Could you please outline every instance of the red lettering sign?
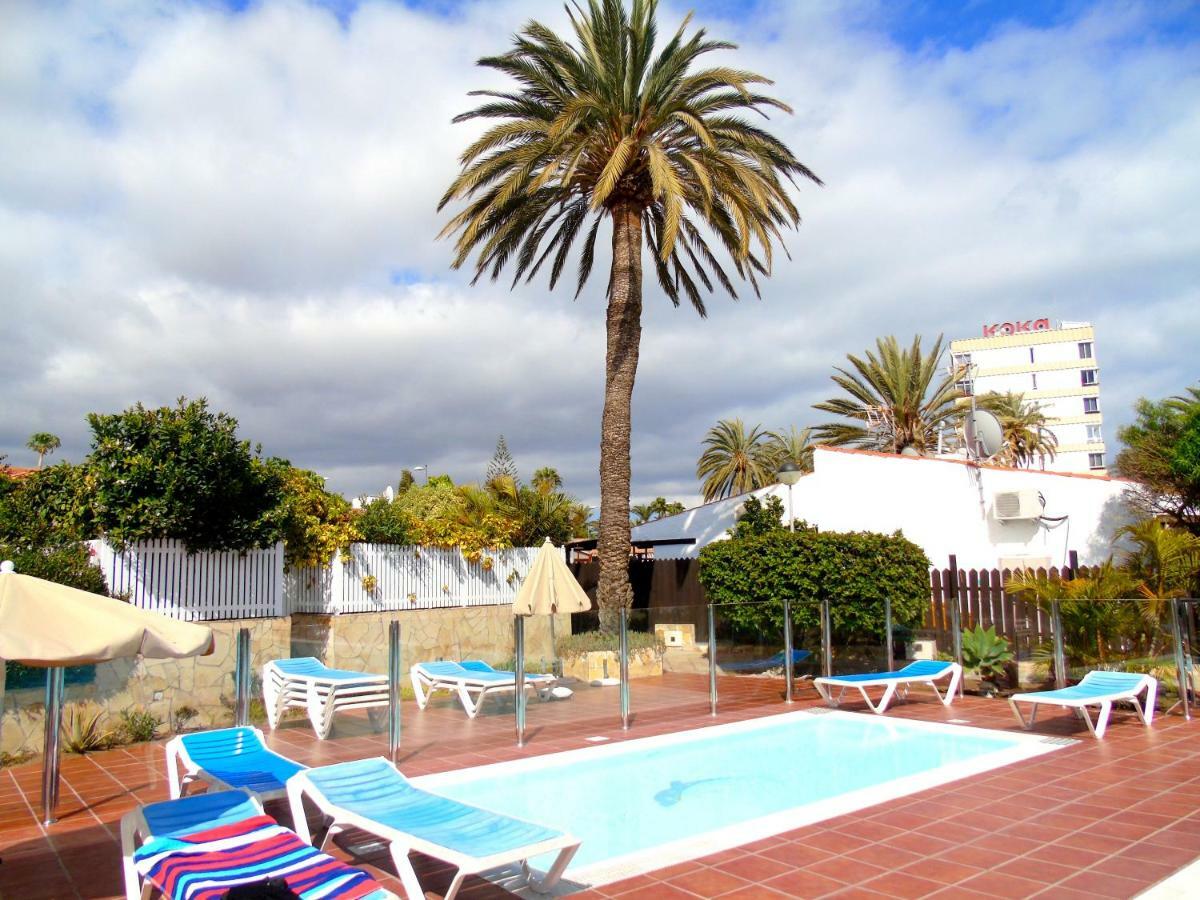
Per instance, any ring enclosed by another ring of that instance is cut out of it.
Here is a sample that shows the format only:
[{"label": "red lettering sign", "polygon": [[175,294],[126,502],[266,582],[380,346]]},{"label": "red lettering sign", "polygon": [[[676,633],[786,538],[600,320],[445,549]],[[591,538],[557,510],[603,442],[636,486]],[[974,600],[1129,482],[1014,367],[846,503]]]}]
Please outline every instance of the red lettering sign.
[{"label": "red lettering sign", "polygon": [[1040,319],[991,324],[983,326],[983,337],[1007,336],[1019,333],[1027,333],[1052,330],[1049,318],[1038,318]]}]

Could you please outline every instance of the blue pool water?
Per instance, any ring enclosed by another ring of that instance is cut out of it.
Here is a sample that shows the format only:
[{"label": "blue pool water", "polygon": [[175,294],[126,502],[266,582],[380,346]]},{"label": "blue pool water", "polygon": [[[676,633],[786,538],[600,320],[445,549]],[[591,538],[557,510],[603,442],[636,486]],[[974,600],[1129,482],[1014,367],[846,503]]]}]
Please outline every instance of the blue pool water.
[{"label": "blue pool water", "polygon": [[[1034,748],[1025,736],[840,713],[821,715],[792,714],[672,736],[666,745],[653,738],[420,779],[427,787],[457,799],[571,832],[583,840],[569,873],[649,849],[758,820],[923,774],[947,770],[947,780],[967,773],[960,764],[976,761],[985,769],[1049,750],[1043,743]],[[886,798],[883,791],[873,791],[856,804],[860,807]],[[808,818],[812,821],[846,811],[838,808]],[[728,846],[743,843],[736,828]],[[909,791],[929,786],[910,782]]]}]

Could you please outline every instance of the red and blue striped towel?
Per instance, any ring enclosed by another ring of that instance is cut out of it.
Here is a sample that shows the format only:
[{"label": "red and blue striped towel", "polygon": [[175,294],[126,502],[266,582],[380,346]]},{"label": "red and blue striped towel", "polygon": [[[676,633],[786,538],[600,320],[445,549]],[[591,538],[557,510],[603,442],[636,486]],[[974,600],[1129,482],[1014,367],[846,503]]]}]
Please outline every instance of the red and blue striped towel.
[{"label": "red and blue striped towel", "polygon": [[363,871],[349,866],[303,842],[296,834],[280,826],[271,817],[263,815],[178,838],[154,838],[135,851],[134,860],[138,872],[173,900],[220,900],[231,887],[260,881],[272,877],[285,879],[289,888],[305,900],[371,900],[386,896],[379,884]]}]

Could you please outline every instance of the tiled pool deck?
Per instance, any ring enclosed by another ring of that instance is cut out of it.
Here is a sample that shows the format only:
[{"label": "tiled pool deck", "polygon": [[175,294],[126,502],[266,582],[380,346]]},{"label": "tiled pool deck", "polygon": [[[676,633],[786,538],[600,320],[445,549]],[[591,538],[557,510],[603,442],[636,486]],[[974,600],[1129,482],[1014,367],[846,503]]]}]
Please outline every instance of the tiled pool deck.
[{"label": "tiled pool deck", "polygon": [[[575,895],[581,898],[730,898],[1026,897],[1063,898],[1132,897],[1200,857],[1200,724],[1162,715],[1148,733],[1131,714],[1117,712],[1105,741],[1093,741],[1081,722],[1066,714],[1045,716],[1040,732],[1079,738],[1079,742],[1054,753],[683,864]],[[164,799],[167,791],[161,742],[81,756],[65,756],[60,822],[46,831],[37,821],[41,768],[36,762],[0,772],[0,899],[121,897],[117,820],[136,803]],[[408,702],[404,706],[401,769],[416,775],[587,746],[589,737],[635,738],[785,711],[779,680],[752,678],[721,678],[721,716],[709,717],[705,676],[669,675],[633,682],[634,723],[628,733],[620,730],[616,688],[582,690],[566,702],[529,704],[529,744],[519,751],[514,744],[511,712],[495,707],[472,722],[449,700],[422,712]],[[385,754],[385,737],[369,732],[364,717],[347,717],[328,742],[316,742],[305,720],[291,721],[270,739],[274,748],[305,763],[316,764]],[[889,715],[1006,729],[1017,728],[1005,702],[966,697],[950,710],[915,691],[912,701],[896,705]],[[449,882],[449,871],[431,860],[417,860],[422,886],[437,897]],[[472,900],[512,895],[476,878],[459,895]],[[401,890],[384,853],[365,862],[393,892]],[[818,702],[813,689],[801,686],[795,709]],[[268,806],[287,823],[287,810]],[[804,765],[803,748],[797,748],[796,765]]]}]

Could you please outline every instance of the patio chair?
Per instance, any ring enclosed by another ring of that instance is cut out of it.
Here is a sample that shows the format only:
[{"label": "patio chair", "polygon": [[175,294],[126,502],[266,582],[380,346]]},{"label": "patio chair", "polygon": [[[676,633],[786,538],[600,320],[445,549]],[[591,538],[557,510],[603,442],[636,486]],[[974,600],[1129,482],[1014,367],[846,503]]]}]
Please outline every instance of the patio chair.
[{"label": "patio chair", "polygon": [[304,708],[319,739],[326,739],[330,733],[335,713],[345,710],[386,707],[388,702],[388,676],[329,668],[313,657],[272,660],[263,666],[263,683],[264,701],[271,730],[276,728],[286,708]]},{"label": "patio chair", "polygon": [[[725,663],[718,662],[719,668],[725,671],[738,672],[745,671],[756,672],[774,668],[782,668],[785,663],[785,652],[781,650],[777,653],[766,658]],[[811,656],[811,651],[803,649],[792,649],[792,661],[794,666],[803,662]]]},{"label": "patio chair", "polygon": [[[1013,695],[1009,699],[1010,708],[1024,729],[1031,729],[1035,723],[1038,706],[1043,704],[1071,709],[1082,718],[1095,738],[1103,739],[1114,703],[1127,702],[1132,705],[1143,725],[1150,728],[1154,714],[1158,683],[1155,678],[1147,674],[1094,670],[1087,673],[1078,684],[1066,688]],[[1030,703],[1031,709],[1028,722],[1023,718],[1017,703]],[[1095,724],[1085,709],[1089,706],[1099,706]],[[1137,696],[1145,691],[1144,705]]]},{"label": "patio chair", "polygon": [[289,886],[295,893],[347,900],[384,900],[395,896],[381,888],[366,872],[349,866],[315,849],[265,815],[259,801],[241,791],[220,791],[150,804],[132,810],[120,819],[121,847],[126,900],[146,900],[155,889],[171,900],[217,900],[235,885],[260,882],[269,877],[285,877]]},{"label": "patio chair", "polygon": [[[509,692],[515,691],[516,677],[513,671],[497,670],[481,660],[466,660],[460,663],[451,661],[416,663],[410,668],[410,677],[419,709],[424,709],[433,693],[440,691],[456,692],[469,718],[475,718],[485,696],[490,693]],[[534,689],[542,699],[557,680],[553,675],[527,673],[524,678],[526,689]]]},{"label": "patio chair", "polygon": [[[897,692],[906,697],[910,686],[914,684],[928,685],[944,706],[949,706],[956,696],[962,675],[962,668],[955,662],[931,660],[918,660],[894,672],[880,672],[818,677],[813,682],[820,695],[832,706],[839,706],[847,688],[857,689],[872,712],[876,714],[883,714]],[[872,701],[866,689],[882,686],[883,692],[877,703]],[[936,682],[948,676],[950,680],[945,695],[938,691]],[[840,688],[836,697],[832,694],[834,688]]]},{"label": "patio chair", "polygon": [[[579,847],[579,839],[557,830],[485,810],[416,788],[384,757],[307,769],[288,782],[288,797],[300,837],[310,839],[302,802],[305,797],[332,821],[320,847],[324,849],[334,834],[352,827],[389,841],[392,859],[409,900],[422,900],[425,896],[408,856],[412,850],[453,865],[457,869],[443,900],[453,900],[467,876],[519,862],[532,888],[542,892],[553,888]],[[541,880],[532,878],[527,861],[532,857],[557,851],[557,857]]]},{"label": "patio chair", "polygon": [[265,747],[262,731],[249,726],[213,730],[180,735],[170,740],[165,747],[170,796],[178,799],[191,781],[203,781],[219,789],[237,789],[265,801],[286,797],[285,782],[306,767]]}]

